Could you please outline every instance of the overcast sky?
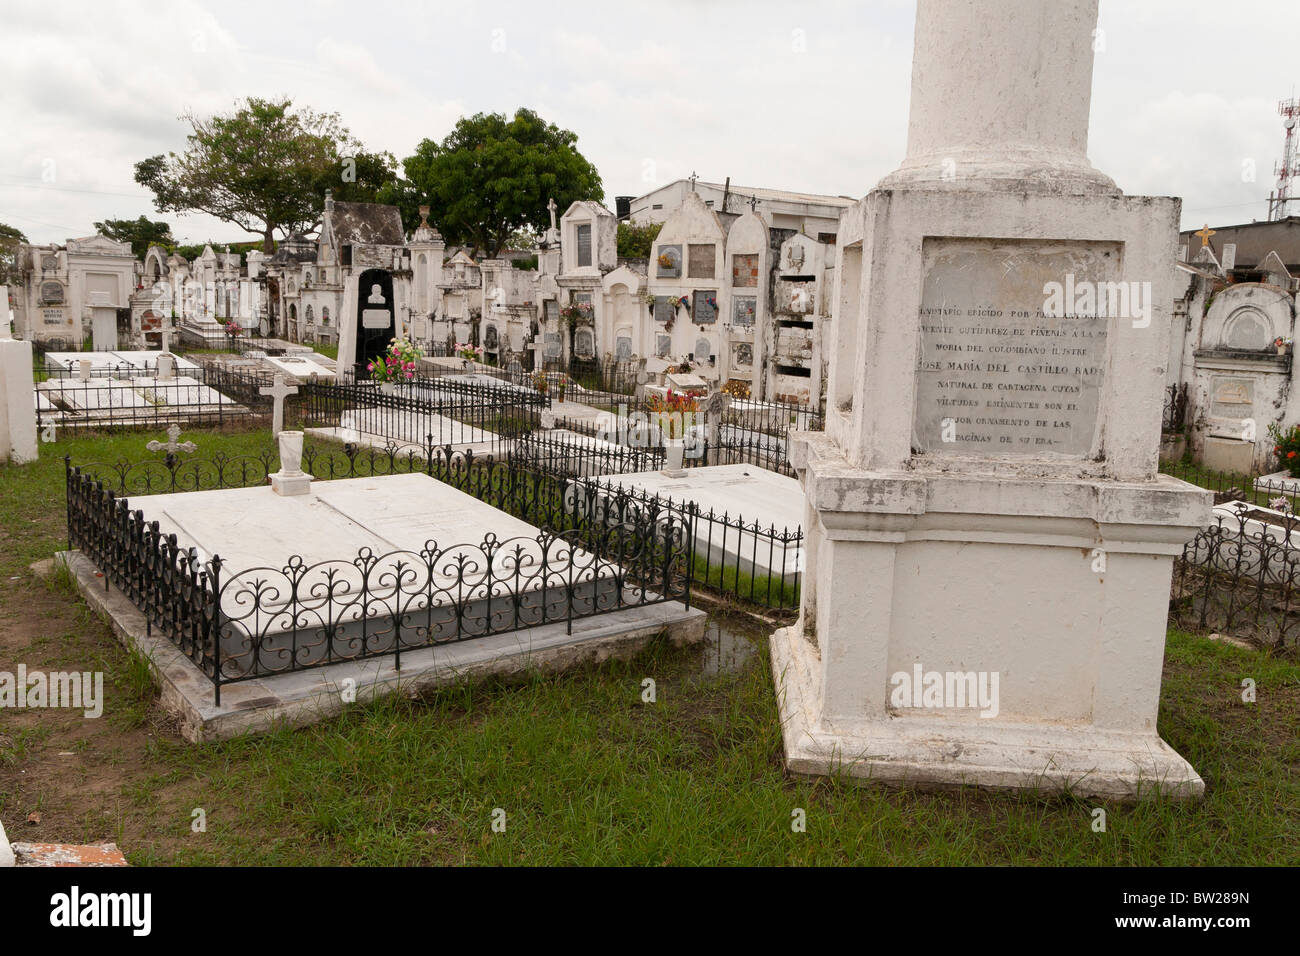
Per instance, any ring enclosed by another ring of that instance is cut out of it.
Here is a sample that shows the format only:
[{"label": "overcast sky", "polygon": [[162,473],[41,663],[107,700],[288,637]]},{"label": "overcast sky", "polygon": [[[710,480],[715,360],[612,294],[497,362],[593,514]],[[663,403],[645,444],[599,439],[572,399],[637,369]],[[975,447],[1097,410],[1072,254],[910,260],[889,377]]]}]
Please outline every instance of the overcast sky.
[{"label": "overcast sky", "polygon": [[[634,195],[694,171],[709,181],[861,196],[900,162],[905,148],[914,0],[797,3],[654,0],[640,3],[404,3],[393,0],[316,0],[308,5],[225,0],[210,7],[192,0],[81,2],[6,4],[0,48],[0,218],[41,242],[88,235],[95,220],[148,216],[167,219],[182,241],[236,241],[254,238],[206,216],[155,215],[149,194],[133,182],[133,163],[149,155],[182,149],[186,130],[179,113],[227,111],[241,97],[285,95],[321,111],[336,111],[366,146],[406,157],[423,137],[442,139],[460,115],[528,107],[579,136],[579,148],[600,170],[611,209],[614,195]],[[1291,66],[1298,34],[1291,0],[1101,0],[1104,49],[1096,55],[1090,157],[1128,193],[1183,196],[1185,227],[1265,219],[1283,132],[1276,102],[1295,93],[1300,66]],[[1249,161],[1256,165],[1253,183],[1242,172]]]}]

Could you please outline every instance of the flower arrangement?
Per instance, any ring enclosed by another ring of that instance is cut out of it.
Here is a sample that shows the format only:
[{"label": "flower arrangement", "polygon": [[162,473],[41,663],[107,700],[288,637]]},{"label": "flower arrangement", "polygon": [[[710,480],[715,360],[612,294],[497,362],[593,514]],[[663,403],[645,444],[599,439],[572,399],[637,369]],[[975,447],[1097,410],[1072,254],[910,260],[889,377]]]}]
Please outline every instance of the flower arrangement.
[{"label": "flower arrangement", "polygon": [[646,405],[652,417],[668,439],[679,439],[684,437],[685,429],[690,422],[690,417],[699,410],[698,400],[693,396],[668,389],[666,396],[651,395]]},{"label": "flower arrangement", "polygon": [[646,293],[643,297],[643,303],[653,308],[656,301],[656,296],[651,293]]},{"label": "flower arrangement", "polygon": [[751,392],[749,384],[743,380],[735,379],[731,379],[722,387],[721,391],[726,394],[734,398],[742,399],[746,399],[750,398]]},{"label": "flower arrangement", "polygon": [[675,264],[673,257],[666,253],[661,253],[657,258],[657,262],[660,267],[667,268],[673,268]]},{"label": "flower arrangement", "polygon": [[1288,471],[1291,477],[1300,477],[1300,425],[1284,430],[1276,423],[1270,423],[1268,433],[1274,444],[1274,452],[1280,466]]},{"label": "flower arrangement", "polygon": [[1292,501],[1282,494],[1269,500],[1269,506],[1275,510],[1281,511],[1289,514],[1292,510]]},{"label": "flower arrangement", "polygon": [[545,395],[548,390],[548,381],[544,372],[540,370],[533,372],[531,380],[533,388],[541,394]]},{"label": "flower arrangement", "polygon": [[461,358],[480,363],[483,361],[484,351],[482,347],[467,343],[456,345],[457,353]]},{"label": "flower arrangement", "polygon": [[422,356],[422,351],[406,339],[393,339],[385,353],[372,359],[366,366],[372,380],[376,382],[399,382],[412,380],[415,375],[416,363]]},{"label": "flower arrangement", "polygon": [[578,303],[567,306],[560,310],[561,318],[570,325],[588,323],[592,320],[593,312],[592,306],[584,303]]}]

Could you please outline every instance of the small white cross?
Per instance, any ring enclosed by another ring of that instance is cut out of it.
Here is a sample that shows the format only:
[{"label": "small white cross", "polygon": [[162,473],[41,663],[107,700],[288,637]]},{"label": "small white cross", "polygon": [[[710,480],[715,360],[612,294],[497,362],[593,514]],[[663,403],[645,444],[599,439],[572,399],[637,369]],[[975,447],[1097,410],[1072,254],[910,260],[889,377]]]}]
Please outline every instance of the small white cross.
[{"label": "small white cross", "polygon": [[273,385],[260,388],[260,394],[273,396],[273,422],[272,426],[273,436],[277,437],[283,429],[284,413],[284,398],[298,393],[298,388],[287,384],[282,373],[278,373],[274,376]]},{"label": "small white cross", "polygon": [[168,428],[167,434],[169,440],[165,443],[154,440],[150,441],[145,448],[152,452],[165,451],[169,454],[174,454],[179,450],[192,454],[198,447],[193,441],[177,442],[181,432],[179,425],[173,425]]},{"label": "small white cross", "polygon": [[161,337],[161,352],[170,352],[170,339],[171,335],[179,331],[174,325],[168,325],[157,329]]}]

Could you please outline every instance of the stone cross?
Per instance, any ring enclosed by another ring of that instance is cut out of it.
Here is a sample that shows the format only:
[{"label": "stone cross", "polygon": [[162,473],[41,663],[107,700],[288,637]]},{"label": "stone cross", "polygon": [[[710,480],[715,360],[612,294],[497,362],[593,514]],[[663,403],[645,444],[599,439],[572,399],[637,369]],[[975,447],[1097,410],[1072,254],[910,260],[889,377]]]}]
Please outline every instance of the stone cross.
[{"label": "stone cross", "polygon": [[550,218],[550,227],[552,230],[556,229],[556,213],[557,207],[552,196],[548,201],[547,206]]},{"label": "stone cross", "polygon": [[181,431],[179,425],[172,425],[167,430],[168,439],[166,443],[155,440],[151,440],[146,447],[150,452],[166,451],[169,455],[173,455],[178,451],[184,451],[191,454],[197,449],[197,445],[192,441],[178,442]]},{"label": "stone cross", "polygon": [[164,352],[170,352],[170,341],[171,335],[180,331],[173,325],[169,324],[156,330],[160,333],[161,339],[161,350]]},{"label": "stone cross", "polygon": [[695,192],[695,185],[698,178],[698,174],[693,171],[689,178],[690,183],[692,191]]},{"label": "stone cross", "polygon": [[274,436],[278,436],[283,429],[284,415],[284,398],[298,393],[298,388],[287,384],[282,373],[278,373],[274,376],[273,385],[260,388],[260,394],[272,396],[273,400],[273,416],[272,431]]}]

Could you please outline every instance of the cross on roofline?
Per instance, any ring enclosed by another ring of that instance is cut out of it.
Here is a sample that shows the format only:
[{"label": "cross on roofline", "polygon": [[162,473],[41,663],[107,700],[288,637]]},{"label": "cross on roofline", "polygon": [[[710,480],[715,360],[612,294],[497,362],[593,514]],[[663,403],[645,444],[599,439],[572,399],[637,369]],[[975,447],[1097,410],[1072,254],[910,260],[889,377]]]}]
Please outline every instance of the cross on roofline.
[{"label": "cross on roofline", "polygon": [[1207,247],[1209,244],[1210,237],[1217,234],[1215,230],[1211,230],[1206,223],[1199,232],[1192,233],[1202,239],[1202,248]]}]

